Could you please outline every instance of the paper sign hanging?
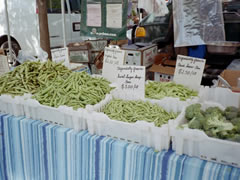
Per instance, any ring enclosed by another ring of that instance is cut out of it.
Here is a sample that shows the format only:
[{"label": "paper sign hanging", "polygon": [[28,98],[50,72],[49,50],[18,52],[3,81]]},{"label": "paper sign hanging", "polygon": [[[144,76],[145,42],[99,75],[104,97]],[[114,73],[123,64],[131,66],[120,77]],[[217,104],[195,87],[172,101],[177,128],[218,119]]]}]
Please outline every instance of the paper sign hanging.
[{"label": "paper sign hanging", "polygon": [[116,76],[117,66],[122,65],[124,64],[125,58],[125,51],[119,49],[106,47],[104,53],[103,67],[102,72],[103,77],[107,79],[111,82],[116,82]]},{"label": "paper sign hanging", "polygon": [[10,71],[9,64],[8,65],[8,60],[7,56],[1,55],[0,56],[0,75],[4,74]]},{"label": "paper sign hanging", "polygon": [[200,84],[201,82],[204,69],[206,60],[204,59],[197,58],[179,55],[178,54],[176,65],[173,81],[177,83],[177,84],[181,84],[192,89],[197,90],[200,88]]},{"label": "paper sign hanging", "polygon": [[52,49],[51,52],[52,57],[52,61],[58,63],[63,62],[64,65],[67,66],[69,65],[69,59],[68,52],[68,48],[58,48],[56,49]]},{"label": "paper sign hanging", "polygon": [[106,9],[107,7],[107,20],[106,24],[107,28],[122,28],[122,4],[107,4]]},{"label": "paper sign hanging", "polygon": [[135,97],[144,98],[145,94],[145,66],[128,66],[124,65],[126,66],[118,66],[117,69],[117,82],[119,91],[124,93],[125,94],[130,97]]},{"label": "paper sign hanging", "polygon": [[101,10],[101,4],[87,4],[87,26],[96,27],[101,27],[101,23],[102,24],[101,22],[102,20],[101,17],[102,19]]}]

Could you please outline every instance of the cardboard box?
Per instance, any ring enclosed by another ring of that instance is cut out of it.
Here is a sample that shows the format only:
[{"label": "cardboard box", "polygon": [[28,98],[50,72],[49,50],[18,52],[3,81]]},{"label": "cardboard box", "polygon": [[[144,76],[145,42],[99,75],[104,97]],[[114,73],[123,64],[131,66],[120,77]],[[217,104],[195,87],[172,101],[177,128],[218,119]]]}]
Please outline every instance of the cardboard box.
[{"label": "cardboard box", "polygon": [[91,48],[91,51],[100,51],[104,50],[104,48],[108,45],[108,41],[104,39],[100,39],[98,40],[89,40],[85,41],[85,42],[90,44]]},{"label": "cardboard box", "polygon": [[158,65],[154,64],[150,69],[149,71],[154,73],[154,81],[165,82],[173,81],[174,74],[175,68],[170,66],[164,66],[160,64],[161,65]]},{"label": "cardboard box", "polygon": [[91,57],[91,53],[90,48],[91,50],[91,45],[89,43],[83,42],[81,43],[71,43],[68,45],[69,53],[69,59],[70,63],[86,63],[90,62]]},{"label": "cardboard box", "polygon": [[122,47],[124,45],[128,44],[128,40],[114,40],[110,41],[110,44],[108,45],[116,45],[120,47]]},{"label": "cardboard box", "polygon": [[157,53],[157,45],[150,45],[145,47],[139,48],[136,46],[126,46],[120,49],[127,51],[126,52],[126,62],[124,62],[128,65],[135,65],[148,67],[152,65],[154,62],[154,58]]},{"label": "cardboard box", "polygon": [[[232,91],[235,92],[240,92],[240,87],[238,85],[238,79],[240,79],[240,71],[236,70],[224,70],[221,74],[221,75],[232,87]],[[221,87],[224,85],[220,82],[219,85]]]},{"label": "cardboard box", "polygon": [[91,72],[89,68],[88,64],[82,64],[74,63],[70,63],[69,65],[69,69],[74,72],[83,72],[84,71],[88,73],[89,74],[91,74]]},{"label": "cardboard box", "polygon": [[[102,51],[91,51],[91,58],[89,63],[93,64],[95,62],[97,57]],[[103,51],[104,51],[104,50],[103,49]]]},{"label": "cardboard box", "polygon": [[92,64],[90,65],[92,74],[100,74],[101,76],[102,72],[102,69],[98,69],[95,64]]}]

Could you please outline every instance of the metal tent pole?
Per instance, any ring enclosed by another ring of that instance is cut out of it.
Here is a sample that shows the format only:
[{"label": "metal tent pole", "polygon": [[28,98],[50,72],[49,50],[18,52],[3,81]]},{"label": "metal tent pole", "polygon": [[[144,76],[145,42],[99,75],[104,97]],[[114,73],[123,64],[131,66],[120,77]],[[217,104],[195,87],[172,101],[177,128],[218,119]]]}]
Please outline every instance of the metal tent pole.
[{"label": "metal tent pole", "polygon": [[8,45],[9,51],[10,55],[9,53],[10,57],[9,55],[10,61],[10,62],[14,62],[12,60],[12,47],[10,35],[10,29],[9,20],[8,13],[7,0],[4,0],[5,6],[5,13],[6,21],[8,36]]},{"label": "metal tent pole", "polygon": [[61,0],[61,4],[62,18],[62,23],[63,35],[64,47],[66,47],[66,30],[65,25],[66,27],[65,20],[65,9],[64,0]]}]

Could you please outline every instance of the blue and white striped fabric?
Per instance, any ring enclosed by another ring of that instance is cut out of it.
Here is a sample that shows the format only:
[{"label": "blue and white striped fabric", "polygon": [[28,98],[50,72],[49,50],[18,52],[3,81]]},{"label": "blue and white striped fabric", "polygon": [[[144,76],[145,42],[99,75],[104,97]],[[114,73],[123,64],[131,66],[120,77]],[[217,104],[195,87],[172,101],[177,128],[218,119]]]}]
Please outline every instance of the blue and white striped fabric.
[{"label": "blue and white striped fabric", "polygon": [[86,131],[77,132],[73,130],[35,120],[27,119],[23,117],[16,117],[8,115],[0,115],[0,179],[3,180],[41,180],[121,180],[166,180],[196,180],[200,179],[209,180],[221,179],[240,180],[240,169],[215,163],[204,161],[196,158],[192,158],[184,155],[180,156],[176,155],[173,151],[154,152],[152,148],[116,140],[106,137],[91,135]]}]

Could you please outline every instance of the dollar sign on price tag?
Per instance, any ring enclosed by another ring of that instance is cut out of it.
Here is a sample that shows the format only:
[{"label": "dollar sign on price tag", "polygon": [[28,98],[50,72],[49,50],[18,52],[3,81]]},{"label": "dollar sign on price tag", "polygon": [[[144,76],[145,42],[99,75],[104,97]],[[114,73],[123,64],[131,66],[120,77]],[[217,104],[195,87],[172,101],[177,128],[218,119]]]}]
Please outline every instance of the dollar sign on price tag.
[{"label": "dollar sign on price tag", "polygon": [[204,59],[197,58],[179,55],[178,54],[176,65],[173,81],[177,83],[177,84],[181,84],[192,89],[197,90],[200,88],[200,84],[201,82],[204,69],[206,60]]},{"label": "dollar sign on price tag", "polygon": [[127,96],[134,97],[144,98],[145,92],[145,66],[128,66],[124,65],[126,66],[118,66],[117,69],[117,83],[120,90],[120,91],[124,92]]}]

